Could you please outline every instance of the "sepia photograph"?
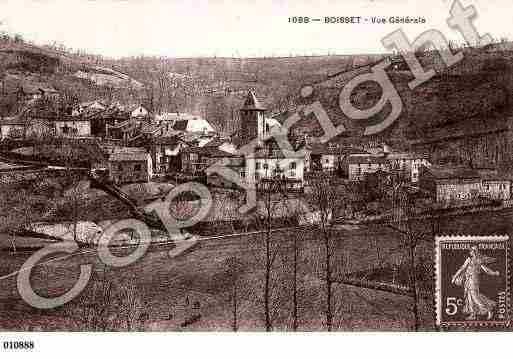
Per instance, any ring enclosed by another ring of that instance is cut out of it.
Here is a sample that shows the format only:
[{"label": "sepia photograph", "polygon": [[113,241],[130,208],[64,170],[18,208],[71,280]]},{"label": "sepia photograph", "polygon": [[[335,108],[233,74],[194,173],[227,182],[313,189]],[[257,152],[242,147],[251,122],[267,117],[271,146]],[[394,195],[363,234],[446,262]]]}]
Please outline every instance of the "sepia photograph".
[{"label": "sepia photograph", "polygon": [[[1,0],[0,5],[0,342],[2,355],[41,351],[44,334],[71,335],[70,345],[118,333],[127,342],[144,342],[152,332],[164,339],[187,333],[194,344],[203,338],[245,338],[244,345],[263,346],[267,338],[286,333],[300,333],[299,342],[323,333],[335,339],[344,332],[367,334],[424,333],[418,339],[464,332],[511,332],[510,254],[513,229],[513,54],[512,3],[507,0],[322,0],[314,3],[306,0],[169,0]],[[247,334],[272,333],[258,339]]]}]

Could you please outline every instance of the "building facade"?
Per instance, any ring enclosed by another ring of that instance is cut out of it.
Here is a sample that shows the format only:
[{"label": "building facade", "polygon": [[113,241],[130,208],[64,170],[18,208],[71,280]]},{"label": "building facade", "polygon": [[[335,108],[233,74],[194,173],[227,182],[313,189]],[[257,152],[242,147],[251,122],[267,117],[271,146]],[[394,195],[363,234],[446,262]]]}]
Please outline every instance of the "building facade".
[{"label": "building facade", "polygon": [[374,154],[351,154],[348,159],[348,176],[351,181],[359,181],[364,180],[366,174],[373,173],[379,170],[387,172],[392,171],[402,174],[403,177],[413,183],[417,183],[419,180],[421,166],[429,167],[430,163],[426,155],[407,152],[390,152],[386,151]]},{"label": "building facade", "polygon": [[469,201],[482,199],[503,200],[509,200],[511,197],[511,180],[489,172],[485,173],[481,173],[477,170],[465,167],[443,166],[432,166],[430,167],[421,167],[419,186],[428,193],[431,193],[437,203],[447,204],[451,204],[463,201]]},{"label": "building facade", "polygon": [[155,173],[159,173],[161,174],[173,172],[178,172],[182,171],[182,165],[181,152],[189,146],[177,136],[171,137],[159,137],[152,139],[151,143],[152,151],[152,156],[155,166]]},{"label": "building facade", "polygon": [[111,181],[117,184],[123,184],[141,182],[146,182],[150,181],[153,175],[153,166],[150,154],[144,150],[139,148],[114,148],[108,155],[107,165],[109,173],[109,177]]},{"label": "building facade", "polygon": [[64,118],[59,118],[54,121],[55,132],[56,136],[67,137],[87,137],[91,136],[91,123],[89,119],[73,117],[66,118],[62,117]]}]

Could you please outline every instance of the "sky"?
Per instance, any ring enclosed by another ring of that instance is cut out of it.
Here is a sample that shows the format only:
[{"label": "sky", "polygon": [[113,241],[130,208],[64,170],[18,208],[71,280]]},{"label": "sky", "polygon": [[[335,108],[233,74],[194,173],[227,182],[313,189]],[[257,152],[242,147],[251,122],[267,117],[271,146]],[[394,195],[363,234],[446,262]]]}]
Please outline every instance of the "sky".
[{"label": "sky", "polygon": [[[439,30],[452,40],[463,40],[461,36],[445,24],[453,0],[241,0],[9,0],[0,0],[0,30],[20,34],[25,38],[39,44],[58,42],[68,47],[115,58],[141,55],[175,57],[215,56],[222,57],[252,57],[327,54],[349,54],[380,53],[385,51],[380,39],[401,27],[411,40],[424,31],[433,28]],[[475,5],[479,16],[474,22],[480,34],[489,33],[495,38],[507,37],[513,40],[513,30],[511,16],[513,5],[512,0],[460,0],[464,6]],[[368,24],[324,24],[324,16],[351,16],[374,17],[405,16],[426,18],[426,24],[399,25],[395,24],[378,25]],[[306,16],[323,19],[320,23],[298,24],[288,23],[291,16]]]}]

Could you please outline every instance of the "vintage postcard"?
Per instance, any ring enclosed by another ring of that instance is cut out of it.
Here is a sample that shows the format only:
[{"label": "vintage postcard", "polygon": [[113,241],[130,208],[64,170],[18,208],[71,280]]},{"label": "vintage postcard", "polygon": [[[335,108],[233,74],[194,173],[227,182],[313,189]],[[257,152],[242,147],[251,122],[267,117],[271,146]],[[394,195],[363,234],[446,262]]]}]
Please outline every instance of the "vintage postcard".
[{"label": "vintage postcard", "polygon": [[131,338],[141,338],[149,333],[207,332],[217,334],[267,332],[434,332],[446,338],[446,331],[511,331],[509,239],[513,234],[513,32],[510,0],[317,0],[96,0],[0,0],[0,353],[38,352],[38,333],[138,333]]},{"label": "vintage postcard", "polygon": [[489,236],[485,237],[475,236],[442,236],[436,238],[436,287],[437,325],[442,327],[453,326],[473,327],[486,326],[509,326],[510,318],[510,285],[509,270],[510,266],[508,254],[509,250],[509,236]]}]

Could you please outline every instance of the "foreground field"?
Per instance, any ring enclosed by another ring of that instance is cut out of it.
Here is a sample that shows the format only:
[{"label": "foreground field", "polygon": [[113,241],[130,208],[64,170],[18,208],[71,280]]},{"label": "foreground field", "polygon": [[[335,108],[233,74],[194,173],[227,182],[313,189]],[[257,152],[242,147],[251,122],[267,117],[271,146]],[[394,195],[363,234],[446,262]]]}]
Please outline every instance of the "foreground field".
[{"label": "foreground field", "polygon": [[[40,295],[56,296],[68,290],[78,279],[80,264],[93,264],[94,274],[86,290],[71,302],[61,308],[45,311],[32,308],[21,299],[16,289],[16,276],[0,279],[0,330],[90,330],[205,331],[212,330],[231,331],[234,326],[234,292],[237,299],[236,322],[237,329],[255,331],[264,330],[263,310],[264,256],[263,235],[259,234],[204,241],[177,257],[170,258],[167,248],[153,249],[133,265],[122,268],[106,268],[99,260],[94,250],[36,267],[32,279],[33,286]],[[411,330],[413,324],[412,299],[407,296],[342,284],[345,275],[360,273],[373,269],[405,265],[407,258],[403,238],[395,231],[383,226],[355,228],[341,228],[336,231],[337,245],[335,260],[337,280],[334,290],[334,326],[336,330]],[[271,277],[271,309],[274,330],[292,330],[292,239],[298,238],[301,244],[298,262],[298,318],[299,330],[324,330],[324,305],[325,303],[321,238],[316,230],[298,229],[272,234],[276,256]],[[448,220],[438,224],[440,233],[459,233],[486,234],[511,232],[511,214],[483,214],[475,215]],[[17,271],[30,254],[0,252],[0,278]],[[433,293],[426,293],[420,301],[421,330],[433,330]],[[431,236],[417,247],[417,261],[433,264],[434,242]],[[431,278],[420,284],[422,288],[431,288]],[[238,264],[236,275],[230,269],[234,259]]]},{"label": "foreground field", "polygon": [[[201,242],[193,251],[170,260],[167,250],[150,251],[138,262],[128,267],[119,269],[106,269],[99,261],[95,253],[87,253],[38,267],[34,271],[32,282],[36,290],[42,295],[60,295],[72,286],[78,278],[80,264],[94,264],[95,274],[88,288],[81,296],[62,308],[50,311],[42,311],[32,308],[22,301],[17,292],[15,276],[0,281],[0,328],[4,330],[89,330],[92,324],[77,315],[93,304],[99,312],[103,305],[104,315],[122,312],[121,308],[110,307],[111,298],[100,299],[92,294],[98,287],[98,283],[108,283],[118,289],[134,285],[138,305],[132,308],[137,319],[137,330],[232,330],[233,318],[233,299],[231,295],[234,282],[228,271],[228,261],[235,258],[242,264],[236,284],[239,289],[238,300],[238,329],[243,330],[263,330],[263,309],[261,300],[263,280],[262,234],[242,237]],[[274,329],[291,330],[291,275],[290,241],[295,235],[302,239],[299,267],[299,326],[301,330],[323,330],[323,283],[320,279],[322,270],[320,241],[312,230],[299,230],[274,234],[273,239],[279,252],[273,270],[272,296]],[[411,315],[408,310],[409,297],[339,284],[335,285],[335,326],[340,330],[405,330],[411,326]],[[379,234],[367,229],[351,231],[341,230],[337,232],[341,244],[339,265],[340,273],[357,271],[373,267],[384,257],[396,262],[401,256],[400,243],[395,233],[386,230],[379,233],[380,255],[375,249],[375,242],[368,239]],[[20,268],[28,255],[13,255],[3,252],[0,277]],[[200,320],[184,325],[196,312],[201,314]],[[199,302],[199,310],[192,307]]]}]

